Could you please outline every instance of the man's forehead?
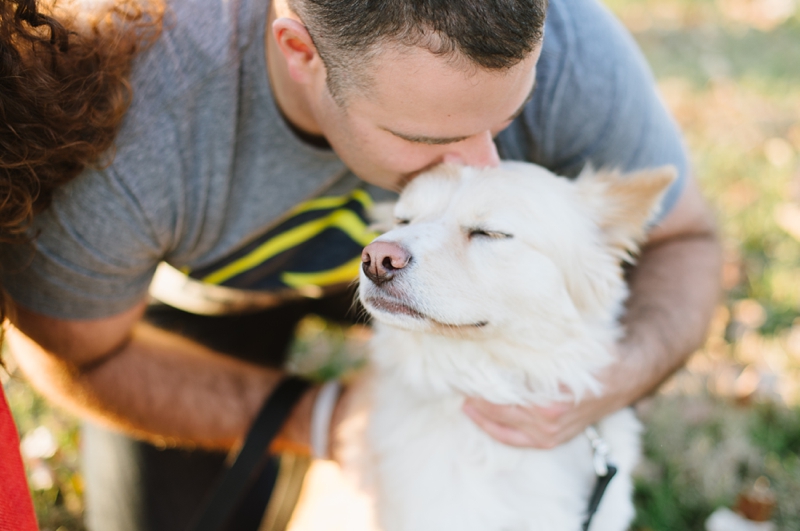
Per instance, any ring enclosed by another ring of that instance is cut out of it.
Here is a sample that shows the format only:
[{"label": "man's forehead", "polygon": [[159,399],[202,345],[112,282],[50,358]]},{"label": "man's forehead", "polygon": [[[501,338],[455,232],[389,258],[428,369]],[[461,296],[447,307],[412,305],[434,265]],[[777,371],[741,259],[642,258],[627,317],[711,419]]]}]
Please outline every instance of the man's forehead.
[{"label": "man's forehead", "polygon": [[359,81],[358,85],[361,89],[359,96],[369,98],[379,97],[386,90],[386,86],[392,87],[411,80],[416,84],[422,84],[434,77],[460,78],[466,85],[479,84],[481,79],[507,77],[509,72],[519,69],[533,71],[540,56],[542,46],[540,42],[525,59],[507,68],[491,69],[478,65],[459,52],[435,53],[424,47],[418,46],[410,46],[392,42],[378,45],[363,56],[359,64],[353,64],[350,78]]},{"label": "man's forehead", "polygon": [[415,50],[389,51],[374,59],[371,66],[372,83],[368,90],[354,93],[349,106],[365,112],[373,118],[378,127],[410,142],[435,145],[457,142],[486,129],[516,118],[530,99],[534,87],[538,49],[522,62],[503,70],[491,70],[476,66],[459,64],[421,49]]},{"label": "man's forehead", "polygon": [[[395,130],[389,127],[382,127],[380,128],[398,137],[410,142],[429,145],[445,145],[460,142],[468,139],[471,135],[449,136],[431,136],[412,133]],[[527,96],[515,111],[503,121],[511,122],[522,114],[527,104],[531,101],[536,86],[534,82]]]}]

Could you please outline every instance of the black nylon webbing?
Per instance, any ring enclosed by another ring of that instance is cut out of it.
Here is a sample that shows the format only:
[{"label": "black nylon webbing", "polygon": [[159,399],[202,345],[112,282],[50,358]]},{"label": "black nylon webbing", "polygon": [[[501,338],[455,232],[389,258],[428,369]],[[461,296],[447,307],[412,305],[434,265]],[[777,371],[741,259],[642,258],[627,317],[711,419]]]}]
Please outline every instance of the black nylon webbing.
[{"label": "black nylon webbing", "polygon": [[614,466],[609,464],[607,473],[603,476],[596,476],[597,479],[592,494],[590,498],[587,516],[582,527],[583,531],[588,531],[593,517],[597,510],[607,487],[611,480],[617,472],[617,468]]},{"label": "black nylon webbing", "polygon": [[[249,480],[266,454],[267,448],[277,434],[296,403],[306,390],[311,386],[310,382],[297,377],[286,377],[267,399],[252,425],[241,451],[232,465],[225,473],[206,506],[191,529],[193,531],[219,531],[226,523],[249,485]],[[583,531],[588,531],[593,517],[597,510],[607,487],[618,470],[612,465],[608,465],[608,473],[603,476],[598,476],[590,499],[586,518],[582,527]]]},{"label": "black nylon webbing", "polygon": [[267,448],[278,433],[297,402],[311,384],[306,380],[291,376],[281,381],[262,406],[248,433],[244,444],[235,461],[225,472],[209,500],[190,529],[194,531],[219,531],[225,525],[250,484],[250,479],[266,455]]}]

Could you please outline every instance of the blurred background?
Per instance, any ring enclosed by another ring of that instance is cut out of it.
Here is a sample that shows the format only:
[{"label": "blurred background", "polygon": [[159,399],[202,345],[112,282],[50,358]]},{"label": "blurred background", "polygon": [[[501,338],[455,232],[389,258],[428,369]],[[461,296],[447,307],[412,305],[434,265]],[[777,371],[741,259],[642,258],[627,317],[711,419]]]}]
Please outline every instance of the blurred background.
[{"label": "blurred background", "polygon": [[[733,507],[740,493],[753,487],[768,488],[776,498],[772,518],[778,530],[800,531],[800,219],[800,0],[605,0],[637,39],[651,64],[665,100],[686,134],[696,175],[720,222],[725,251],[724,296],[719,305],[706,346],[654,396],[637,407],[646,424],[646,459],[637,473],[637,531],[701,531],[708,516],[718,507]],[[23,439],[22,449],[42,531],[83,531],[82,483],[78,464],[79,432],[76,420],[51,407],[28,387],[9,360],[8,371],[0,374]],[[358,360],[368,333],[364,329],[341,330],[311,318],[302,324],[292,361],[296,370],[317,371],[318,377],[334,374]]]}]

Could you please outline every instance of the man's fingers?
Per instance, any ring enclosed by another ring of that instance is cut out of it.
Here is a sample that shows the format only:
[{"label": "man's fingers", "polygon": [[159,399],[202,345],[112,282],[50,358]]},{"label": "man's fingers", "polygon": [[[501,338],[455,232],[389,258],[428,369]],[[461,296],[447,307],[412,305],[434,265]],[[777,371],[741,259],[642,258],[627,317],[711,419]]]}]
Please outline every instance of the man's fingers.
[{"label": "man's fingers", "polygon": [[575,411],[575,406],[571,403],[556,403],[546,406],[513,406],[493,404],[482,399],[469,398],[465,401],[463,409],[474,422],[491,436],[501,442],[512,445],[548,449],[553,448],[571,439],[577,433],[570,418]]},{"label": "man's fingers", "polygon": [[562,417],[574,408],[574,403],[554,403],[547,406],[521,406],[499,405],[477,398],[468,398],[464,404],[472,407],[488,418],[498,423],[515,427],[531,426],[533,428],[538,428],[546,426],[556,427],[562,424]]},{"label": "man's fingers", "polygon": [[544,418],[550,420],[557,420],[574,408],[574,403],[558,402],[545,406],[533,406],[532,408],[536,414],[540,415]]},{"label": "man's fingers", "polygon": [[529,423],[528,416],[524,410],[516,406],[494,404],[484,400],[475,398],[468,398],[465,402],[465,406],[473,409],[481,414],[488,419],[500,424],[516,427]]},{"label": "man's fingers", "polygon": [[535,446],[528,435],[514,428],[497,423],[487,418],[473,407],[466,405],[463,409],[466,414],[483,430],[494,439],[504,444],[519,447],[531,447]]},{"label": "man's fingers", "polygon": [[541,449],[550,449],[566,442],[581,434],[585,427],[593,423],[607,413],[604,397],[588,396],[578,404],[571,402],[555,402],[545,406],[511,406],[494,404],[483,399],[468,397],[464,403],[464,410],[474,422],[491,436],[499,441],[509,445],[531,447]]}]

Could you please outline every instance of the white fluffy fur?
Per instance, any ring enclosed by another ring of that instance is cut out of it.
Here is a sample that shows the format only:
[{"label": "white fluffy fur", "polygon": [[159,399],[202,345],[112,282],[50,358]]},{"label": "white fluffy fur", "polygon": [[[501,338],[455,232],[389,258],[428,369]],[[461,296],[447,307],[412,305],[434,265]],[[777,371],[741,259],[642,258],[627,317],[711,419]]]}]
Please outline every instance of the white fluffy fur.
[{"label": "white fluffy fur", "polygon": [[[618,321],[627,294],[620,263],[643,237],[645,228],[673,174],[669,169],[626,176],[588,171],[575,181],[559,178],[539,166],[506,162],[501,168],[485,170],[444,166],[414,180],[403,193],[394,213],[403,222],[378,239],[399,244],[413,256],[411,262],[390,282],[378,287],[362,274],[359,297],[377,322],[373,345],[371,380],[359,402],[370,411],[366,434],[367,453],[358,455],[362,472],[372,478],[366,484],[375,498],[377,517],[382,531],[579,531],[595,479],[589,442],[583,435],[551,451],[506,447],[483,432],[460,410],[465,396],[477,396],[498,404],[540,404],[602,392],[594,374],[612,361],[612,346],[622,333]],[[592,525],[592,531],[624,531],[633,519],[631,471],[639,457],[639,424],[629,409],[605,417],[597,427],[612,449],[612,459],[619,467]],[[406,305],[426,317],[380,309],[376,300]],[[508,234],[513,237],[468,236],[472,229]]]}]

